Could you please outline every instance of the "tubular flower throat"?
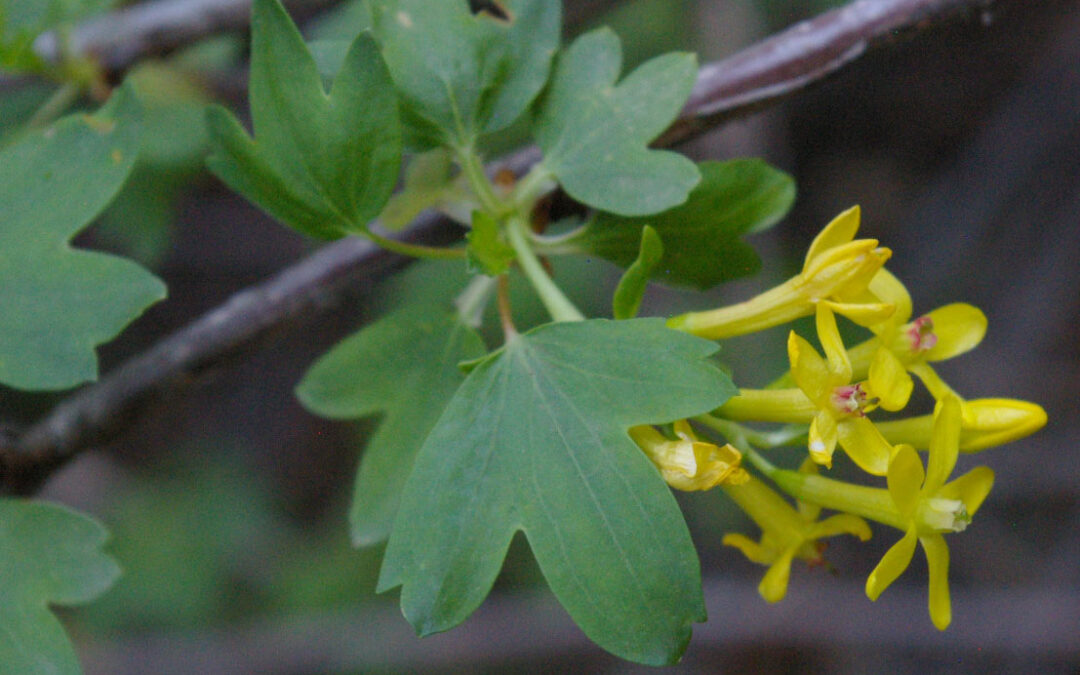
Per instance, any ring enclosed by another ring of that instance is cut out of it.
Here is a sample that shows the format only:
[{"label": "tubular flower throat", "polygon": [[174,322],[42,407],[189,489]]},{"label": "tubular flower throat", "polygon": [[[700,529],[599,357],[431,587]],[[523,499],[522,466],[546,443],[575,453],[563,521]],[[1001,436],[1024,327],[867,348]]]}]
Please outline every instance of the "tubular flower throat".
[{"label": "tubular flower throat", "polygon": [[840,214],[819,233],[808,250],[802,271],[784,283],[742,303],[709,311],[688,313],[671,318],[668,323],[670,327],[710,339],[722,339],[755,332],[812,314],[820,302],[830,301],[836,311],[864,326],[880,323],[893,313],[893,307],[886,302],[880,302],[865,293],[870,281],[892,254],[888,248],[878,247],[878,241],[873,239],[853,239],[859,227],[860,209],[856,206]]},{"label": "tubular flower throat", "polygon": [[631,437],[659,470],[665,481],[673,488],[685,491],[698,491],[707,490],[722,484],[735,485],[749,481],[749,475],[741,466],[742,453],[729,444],[721,446],[698,440],[686,420],[680,420],[674,424],[677,440],[668,439],[650,425],[632,427],[629,431]]},{"label": "tubular flower throat", "polygon": [[749,560],[770,567],[758,587],[759,594],[768,602],[777,602],[785,598],[792,560],[797,556],[811,565],[822,564],[825,545],[820,539],[842,534],[852,534],[864,542],[872,536],[869,527],[862,518],[848,514],[838,514],[817,522],[821,507],[800,503],[798,511],[776,492],[754,477],[742,485],[725,485],[722,489],[762,530],[761,541],[755,542],[742,534],[726,534],[721,543],[740,549]]}]

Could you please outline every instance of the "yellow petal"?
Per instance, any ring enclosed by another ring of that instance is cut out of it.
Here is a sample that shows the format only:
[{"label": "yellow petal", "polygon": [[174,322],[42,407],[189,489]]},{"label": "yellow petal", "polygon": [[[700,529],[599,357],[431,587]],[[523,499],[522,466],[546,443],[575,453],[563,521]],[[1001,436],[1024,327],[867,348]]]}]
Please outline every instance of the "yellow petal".
[{"label": "yellow petal", "polygon": [[983,312],[974,306],[963,303],[954,303],[934,310],[928,314],[933,323],[933,332],[937,338],[936,344],[924,353],[927,361],[938,361],[948,359],[971,350],[981,342],[987,329],[987,319]]},{"label": "yellow petal", "polygon": [[888,303],[860,302],[840,302],[824,301],[818,304],[825,304],[836,313],[841,314],[860,326],[869,327],[879,325],[895,313],[895,306]]},{"label": "yellow petal", "polygon": [[820,303],[816,311],[816,330],[826,356],[831,377],[830,381],[837,384],[848,384],[851,380],[852,368],[838,330],[834,314],[826,303]]},{"label": "yellow petal", "polygon": [[834,418],[822,410],[812,421],[808,434],[808,446],[810,458],[815,462],[831,469],[833,456],[838,440],[838,425]]},{"label": "yellow petal", "polygon": [[910,295],[906,288],[900,280],[884,268],[880,268],[870,282],[867,290],[881,302],[895,305],[895,310],[891,317],[891,323],[898,325],[904,324],[910,319],[912,311],[912,303]]},{"label": "yellow petal", "polygon": [[942,497],[950,499],[958,499],[964,503],[969,516],[973,516],[982,504],[992,487],[994,480],[994,473],[989,467],[979,466],[943,486],[937,494]]},{"label": "yellow petal", "polygon": [[795,548],[789,548],[771,565],[759,585],[758,590],[762,598],[771,603],[779,602],[785,597],[788,585],[792,560],[795,553]]},{"label": "yellow petal", "polygon": [[807,341],[792,331],[789,335],[787,346],[792,375],[796,383],[809,399],[813,401],[819,406],[825,404],[834,385],[828,365]]},{"label": "yellow petal", "polygon": [[1047,423],[1047,414],[1041,406],[1026,401],[1011,399],[977,399],[962,403],[963,422],[961,436],[961,450],[971,452],[1006,443],[1025,437],[1041,429]]},{"label": "yellow petal", "polygon": [[868,383],[870,396],[879,398],[880,407],[889,411],[897,411],[903,409],[906,405],[912,392],[914,384],[912,379],[899,359],[888,349],[881,347],[876,352],[869,369],[869,379]]},{"label": "yellow petal", "polygon": [[856,205],[836,216],[815,238],[808,250],[804,264],[804,268],[808,267],[811,261],[827,250],[847,243],[852,241],[859,228],[860,220],[860,207]]},{"label": "yellow petal", "polygon": [[936,534],[919,537],[927,559],[929,576],[929,612],[933,623],[940,630],[945,630],[951,622],[951,603],[948,582],[949,554],[948,548],[943,537]]},{"label": "yellow petal", "polygon": [[917,361],[908,365],[908,370],[920,379],[934,397],[935,399],[939,400],[947,395],[952,395],[957,396],[956,392],[938,376],[936,372],[928,363]]},{"label": "yellow petal", "polygon": [[961,422],[961,414],[960,401],[955,396],[947,395],[938,402],[935,409],[934,420],[927,464],[927,474],[923,489],[928,493],[932,493],[944,484],[955,466],[958,457]]},{"label": "yellow petal", "polygon": [[889,467],[887,478],[888,491],[899,512],[906,518],[911,519],[917,508],[925,476],[921,460],[913,448],[908,445],[899,445]]},{"label": "yellow petal", "polygon": [[814,525],[811,531],[812,537],[816,539],[843,534],[850,534],[856,536],[862,541],[867,541],[871,536],[871,530],[865,520],[857,516],[845,513],[832,516]]},{"label": "yellow petal", "polygon": [[775,559],[775,555],[744,535],[735,533],[731,533],[723,536],[721,544],[739,549],[751,562],[767,565],[771,564]]},{"label": "yellow petal", "polygon": [[862,470],[874,475],[887,475],[892,448],[869,419],[862,417],[846,417],[837,422],[838,439],[845,452]]},{"label": "yellow petal", "polygon": [[914,528],[908,530],[904,537],[891,547],[868,577],[865,590],[867,595],[874,602],[886,588],[894,582],[910,563],[916,546],[917,536]]}]

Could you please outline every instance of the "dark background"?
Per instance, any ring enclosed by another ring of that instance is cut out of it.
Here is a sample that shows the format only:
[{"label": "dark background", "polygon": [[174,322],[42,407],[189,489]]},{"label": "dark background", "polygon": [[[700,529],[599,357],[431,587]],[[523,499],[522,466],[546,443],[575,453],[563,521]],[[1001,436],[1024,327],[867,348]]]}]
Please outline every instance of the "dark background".
[{"label": "dark background", "polygon": [[[683,148],[696,158],[762,157],[795,176],[800,194],[788,219],[752,240],[766,262],[762,276],[719,289],[710,299],[658,289],[647,297],[647,312],[662,315],[747,297],[796,271],[809,240],[830,218],[854,203],[863,206],[863,235],[878,238],[895,252],[889,267],[908,284],[917,314],[956,300],[976,304],[989,318],[988,334],[978,349],[938,368],[965,397],[1017,397],[1041,403],[1051,417],[1047,428],[1029,439],[962,459],[957,471],[984,462],[998,474],[991,496],[964,536],[949,537],[954,622],[944,634],[927,617],[925,564],[919,552],[909,570],[874,604],[861,592],[866,575],[900,534],[880,527],[867,545],[835,538],[827,554],[835,573],[796,563],[787,600],[768,606],[754,590],[764,570],[718,542],[725,531],[757,532],[716,493],[681,496],[702,560],[710,622],[699,626],[678,672],[725,673],[1080,673],[1080,423],[1077,419],[1080,362],[1080,3],[1008,1],[874,51],[827,81],[760,114],[734,122]],[[347,544],[345,516],[361,439],[374,422],[346,425],[313,418],[295,402],[290,391],[316,356],[380,311],[387,290],[372,287],[328,314],[275,335],[145,415],[122,440],[71,462],[47,484],[42,495],[94,512],[114,532],[111,549],[128,573],[101,601],[66,615],[89,673],[554,672],[634,673],[652,670],[617,660],[588,642],[546,590],[524,543],[517,540],[496,591],[472,619],[448,634],[417,640],[389,596],[373,596],[380,551],[352,551]],[[189,166],[177,176],[176,200],[161,199],[162,223],[142,235],[121,213],[85,238],[88,243],[139,253],[168,281],[170,296],[103,351],[103,372],[246,287],[303,257],[315,245],[286,230]],[[715,60],[830,5],[826,2],[643,0],[616,3],[612,14],[592,21],[613,24],[624,38],[630,63],[671,48],[697,51],[702,62]],[[762,384],[784,369],[784,329],[725,343],[724,352],[740,384]],[[582,302],[603,313],[608,299],[593,292],[612,289],[616,272],[596,261],[574,269]],[[7,416],[33,418],[56,399],[10,395],[4,404]],[[236,63],[242,52],[233,41],[216,63]],[[205,80],[228,94],[226,69]]]}]

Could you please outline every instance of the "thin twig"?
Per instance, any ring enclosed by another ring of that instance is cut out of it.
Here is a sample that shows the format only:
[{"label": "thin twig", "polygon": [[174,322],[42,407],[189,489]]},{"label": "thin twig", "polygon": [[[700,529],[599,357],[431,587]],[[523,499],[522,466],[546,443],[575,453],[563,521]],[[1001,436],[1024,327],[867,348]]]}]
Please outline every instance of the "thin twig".
[{"label": "thin twig", "polygon": [[[0,440],[0,485],[22,490],[32,489],[53,469],[83,449],[115,437],[131,423],[135,411],[167,391],[179,389],[191,381],[191,375],[247,348],[274,328],[323,312],[357,284],[371,284],[404,262],[399,257],[376,250],[365,242],[347,239],[329,246],[267,281],[237,295],[145,353],[134,358],[92,386],[78,392],[21,435]],[[986,8],[987,0],[860,0],[784,31],[721,62],[704,65],[686,110],[662,142],[668,144],[684,141],[731,118],[748,113],[822,79],[888,36],[929,27],[964,10],[977,11]],[[426,215],[408,229],[405,236],[415,242],[432,243],[454,236],[436,219]],[[536,148],[526,148],[501,164],[520,175],[540,157]]]}]

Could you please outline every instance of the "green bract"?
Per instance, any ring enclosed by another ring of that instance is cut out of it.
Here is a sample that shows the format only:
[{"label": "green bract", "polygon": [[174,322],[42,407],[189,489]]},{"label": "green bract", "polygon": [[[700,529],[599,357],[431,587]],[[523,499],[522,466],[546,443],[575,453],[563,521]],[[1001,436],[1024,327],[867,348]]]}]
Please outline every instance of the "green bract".
[{"label": "green bract", "polygon": [[435,311],[413,310],[391,314],[344,340],[316,362],[297,388],[297,396],[308,409],[328,418],[344,419],[357,418],[382,412],[385,418],[367,445],[356,481],[351,517],[353,542],[365,546],[386,539],[398,507],[401,491],[420,446],[464,377],[456,364],[483,355],[485,348],[479,336],[454,318]]},{"label": "green bract", "polygon": [[664,250],[662,240],[654,228],[647,225],[642,229],[640,248],[638,256],[622,276],[613,296],[613,316],[617,319],[627,319],[636,317],[650,276],[663,257]]},{"label": "green bract", "polygon": [[597,320],[549,324],[513,338],[471,372],[424,443],[407,483],[384,560],[379,591],[401,585],[402,611],[421,635],[446,630],[463,621],[483,600],[494,581],[514,532],[523,530],[553,591],[582,629],[601,646],[625,658],[656,664],[676,662],[690,636],[691,623],[705,620],[698,560],[678,506],[654,467],[626,434],[630,425],[666,422],[715,408],[736,391],[727,376],[704,360],[717,349],[712,343],[666,329],[661,320],[645,319],[616,322]]},{"label": "green bract", "polygon": [[151,304],[165,297],[165,287],[159,280],[135,263],[112,255],[72,249],[68,240],[92,221],[114,197],[129,174],[139,148],[139,106],[127,87],[118,90],[108,105],[96,115],[74,115],[63,119],[46,131],[28,135],[0,152],[0,274],[0,383],[23,389],[64,389],[98,377],[94,346],[109,340]]},{"label": "green bract", "polygon": [[0,654],[0,675],[25,675],[31,673],[77,674],[81,672],[73,649],[59,621],[49,612],[49,605],[73,605],[88,602],[102,593],[119,577],[120,571],[115,562],[100,550],[108,535],[103,527],[91,518],[55,504],[0,499]]},{"label": "green bract", "polygon": [[501,3],[511,16],[508,22],[483,13],[472,15],[465,0],[370,0],[372,27],[402,98],[410,145],[420,150],[444,144],[468,149],[480,135],[507,127],[525,111],[547,81],[551,58],[559,45],[561,3],[550,0],[507,0]]},{"label": "green bract", "polygon": [[557,178],[568,194],[587,205],[627,216],[654,214],[682,203],[701,177],[692,161],[676,153],[645,147],[676,119],[696,79],[696,59],[692,54],[674,53],[657,57],[639,67],[616,86],[621,67],[621,49],[618,37],[608,29],[599,29],[582,36],[564,50],[557,61],[551,81],[538,106],[533,132],[544,154],[543,167]]},{"label": "green bract", "polygon": [[471,230],[466,236],[468,242],[467,253],[467,258],[470,270],[480,273],[496,276],[507,272],[514,259],[514,250],[504,241],[500,238],[498,225],[494,219],[483,211],[476,211],[473,215]]},{"label": "green bract", "polygon": [[706,289],[719,283],[756,273],[760,267],[760,260],[752,248],[741,240],[740,236],[770,227],[786,215],[795,197],[795,182],[786,174],[771,167],[763,161],[751,159],[724,162],[706,161],[699,165],[703,181],[690,193],[685,203],[663,213],[641,218],[627,218],[608,213],[596,213],[585,226],[558,243],[558,249],[597,255],[625,267],[635,261],[642,226],[648,224],[656,230],[665,244],[663,258],[653,274],[657,281]]},{"label": "green bract", "polygon": [[392,82],[370,35],[362,33],[352,44],[328,95],[314,61],[297,30],[278,0],[256,0],[253,8],[250,101],[255,138],[254,142],[230,113],[217,105],[208,110],[208,122],[215,151],[207,160],[209,168],[234,189],[283,222],[309,235],[331,239],[352,232],[363,232],[388,200],[398,177],[401,158],[400,125]]}]

